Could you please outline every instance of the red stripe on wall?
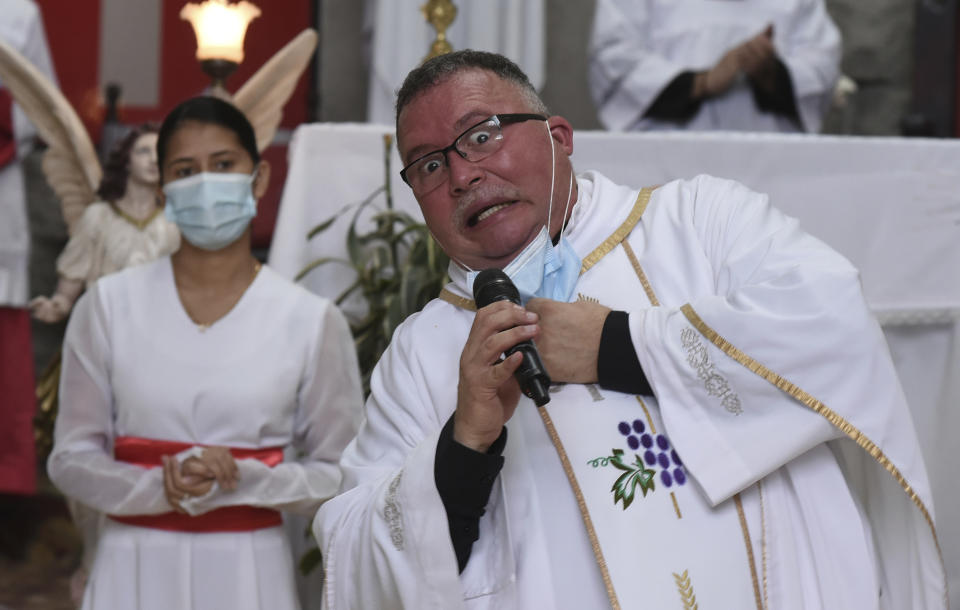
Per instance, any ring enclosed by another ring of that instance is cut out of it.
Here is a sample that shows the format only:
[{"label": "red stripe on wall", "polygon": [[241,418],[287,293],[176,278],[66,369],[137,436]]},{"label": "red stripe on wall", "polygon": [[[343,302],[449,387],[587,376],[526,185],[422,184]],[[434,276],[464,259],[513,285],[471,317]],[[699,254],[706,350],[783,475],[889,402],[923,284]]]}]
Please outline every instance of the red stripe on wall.
[{"label": "red stripe on wall", "polygon": [[102,106],[98,75],[100,38],[100,0],[35,0],[42,13],[45,31],[55,70],[61,89],[96,140],[99,136],[99,130],[102,119]]}]

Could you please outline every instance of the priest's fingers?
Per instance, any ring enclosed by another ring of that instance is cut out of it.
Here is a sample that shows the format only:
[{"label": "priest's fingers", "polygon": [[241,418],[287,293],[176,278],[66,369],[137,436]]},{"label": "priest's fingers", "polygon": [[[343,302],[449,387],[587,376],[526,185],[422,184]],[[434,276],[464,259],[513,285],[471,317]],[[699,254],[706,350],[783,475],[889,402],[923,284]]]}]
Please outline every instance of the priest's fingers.
[{"label": "priest's fingers", "polygon": [[572,303],[559,302],[547,299],[535,298],[528,303],[527,308],[539,315],[537,346],[541,357],[552,380],[556,382],[581,383],[593,383],[597,381],[597,365],[600,341],[604,325],[611,309],[601,304],[588,301],[579,301]]},{"label": "priest's fingers", "polygon": [[500,359],[502,353],[520,342],[535,337],[537,332],[536,322],[538,318],[536,314],[527,311],[518,305],[503,301],[481,308],[476,317],[463,353],[477,356],[484,365],[492,365]]},{"label": "priest's fingers", "polygon": [[528,312],[518,305],[503,301],[486,306],[478,311],[460,358],[457,407],[454,423],[454,438],[462,444],[478,451],[485,451],[500,434],[505,423],[512,415],[519,398],[512,375],[522,360],[522,355],[518,353],[501,360],[502,353],[516,344],[536,336],[536,315]]}]

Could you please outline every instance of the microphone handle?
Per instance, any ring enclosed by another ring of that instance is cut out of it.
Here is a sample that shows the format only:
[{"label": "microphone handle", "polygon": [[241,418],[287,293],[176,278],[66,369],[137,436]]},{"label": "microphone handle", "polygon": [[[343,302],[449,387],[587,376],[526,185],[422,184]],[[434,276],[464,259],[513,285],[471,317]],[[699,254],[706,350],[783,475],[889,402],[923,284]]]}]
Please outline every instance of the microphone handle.
[{"label": "microphone handle", "polygon": [[514,374],[523,393],[534,401],[537,407],[541,407],[550,401],[549,388],[551,381],[543,365],[538,352],[532,341],[528,340],[517,344],[504,352],[507,357],[519,350],[523,356],[523,361]]}]

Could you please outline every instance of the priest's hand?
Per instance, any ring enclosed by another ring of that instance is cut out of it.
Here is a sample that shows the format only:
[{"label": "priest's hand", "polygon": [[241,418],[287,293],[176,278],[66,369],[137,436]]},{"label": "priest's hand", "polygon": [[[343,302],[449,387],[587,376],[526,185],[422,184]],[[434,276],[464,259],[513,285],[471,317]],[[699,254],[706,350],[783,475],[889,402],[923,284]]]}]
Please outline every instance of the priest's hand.
[{"label": "priest's hand", "polygon": [[536,343],[541,358],[553,382],[579,383],[595,383],[598,378],[598,355],[603,326],[611,309],[597,303],[586,301],[567,303],[534,297],[527,305],[527,309],[538,314],[540,331]]},{"label": "priest's hand", "polygon": [[503,352],[522,341],[535,338],[538,334],[537,315],[509,301],[498,301],[478,310],[461,356],[460,363],[457,406],[454,421],[454,439],[459,443],[478,452],[485,452],[500,435],[505,424],[512,416],[521,395],[520,388],[513,375],[522,361],[522,354],[518,352],[501,361]]}]

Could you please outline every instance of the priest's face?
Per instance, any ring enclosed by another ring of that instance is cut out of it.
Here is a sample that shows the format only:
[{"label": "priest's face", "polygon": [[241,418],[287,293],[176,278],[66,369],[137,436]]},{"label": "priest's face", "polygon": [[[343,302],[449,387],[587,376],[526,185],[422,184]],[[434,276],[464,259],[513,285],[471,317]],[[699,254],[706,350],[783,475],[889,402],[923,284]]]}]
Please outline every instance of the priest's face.
[{"label": "priest's face", "polygon": [[[442,247],[454,260],[475,270],[491,267],[503,268],[534,238],[547,221],[552,177],[554,182],[551,235],[560,230],[572,169],[568,157],[572,152],[572,127],[563,117],[553,116],[548,121],[530,120],[504,125],[502,145],[492,155],[475,162],[470,162],[451,150],[445,155],[447,176],[440,184],[423,190],[412,180],[414,192],[429,228]],[[400,113],[397,132],[400,156],[405,165],[428,153],[447,147],[464,131],[496,114],[519,113],[536,113],[520,87],[483,69],[470,69],[459,72],[415,97]]]}]

